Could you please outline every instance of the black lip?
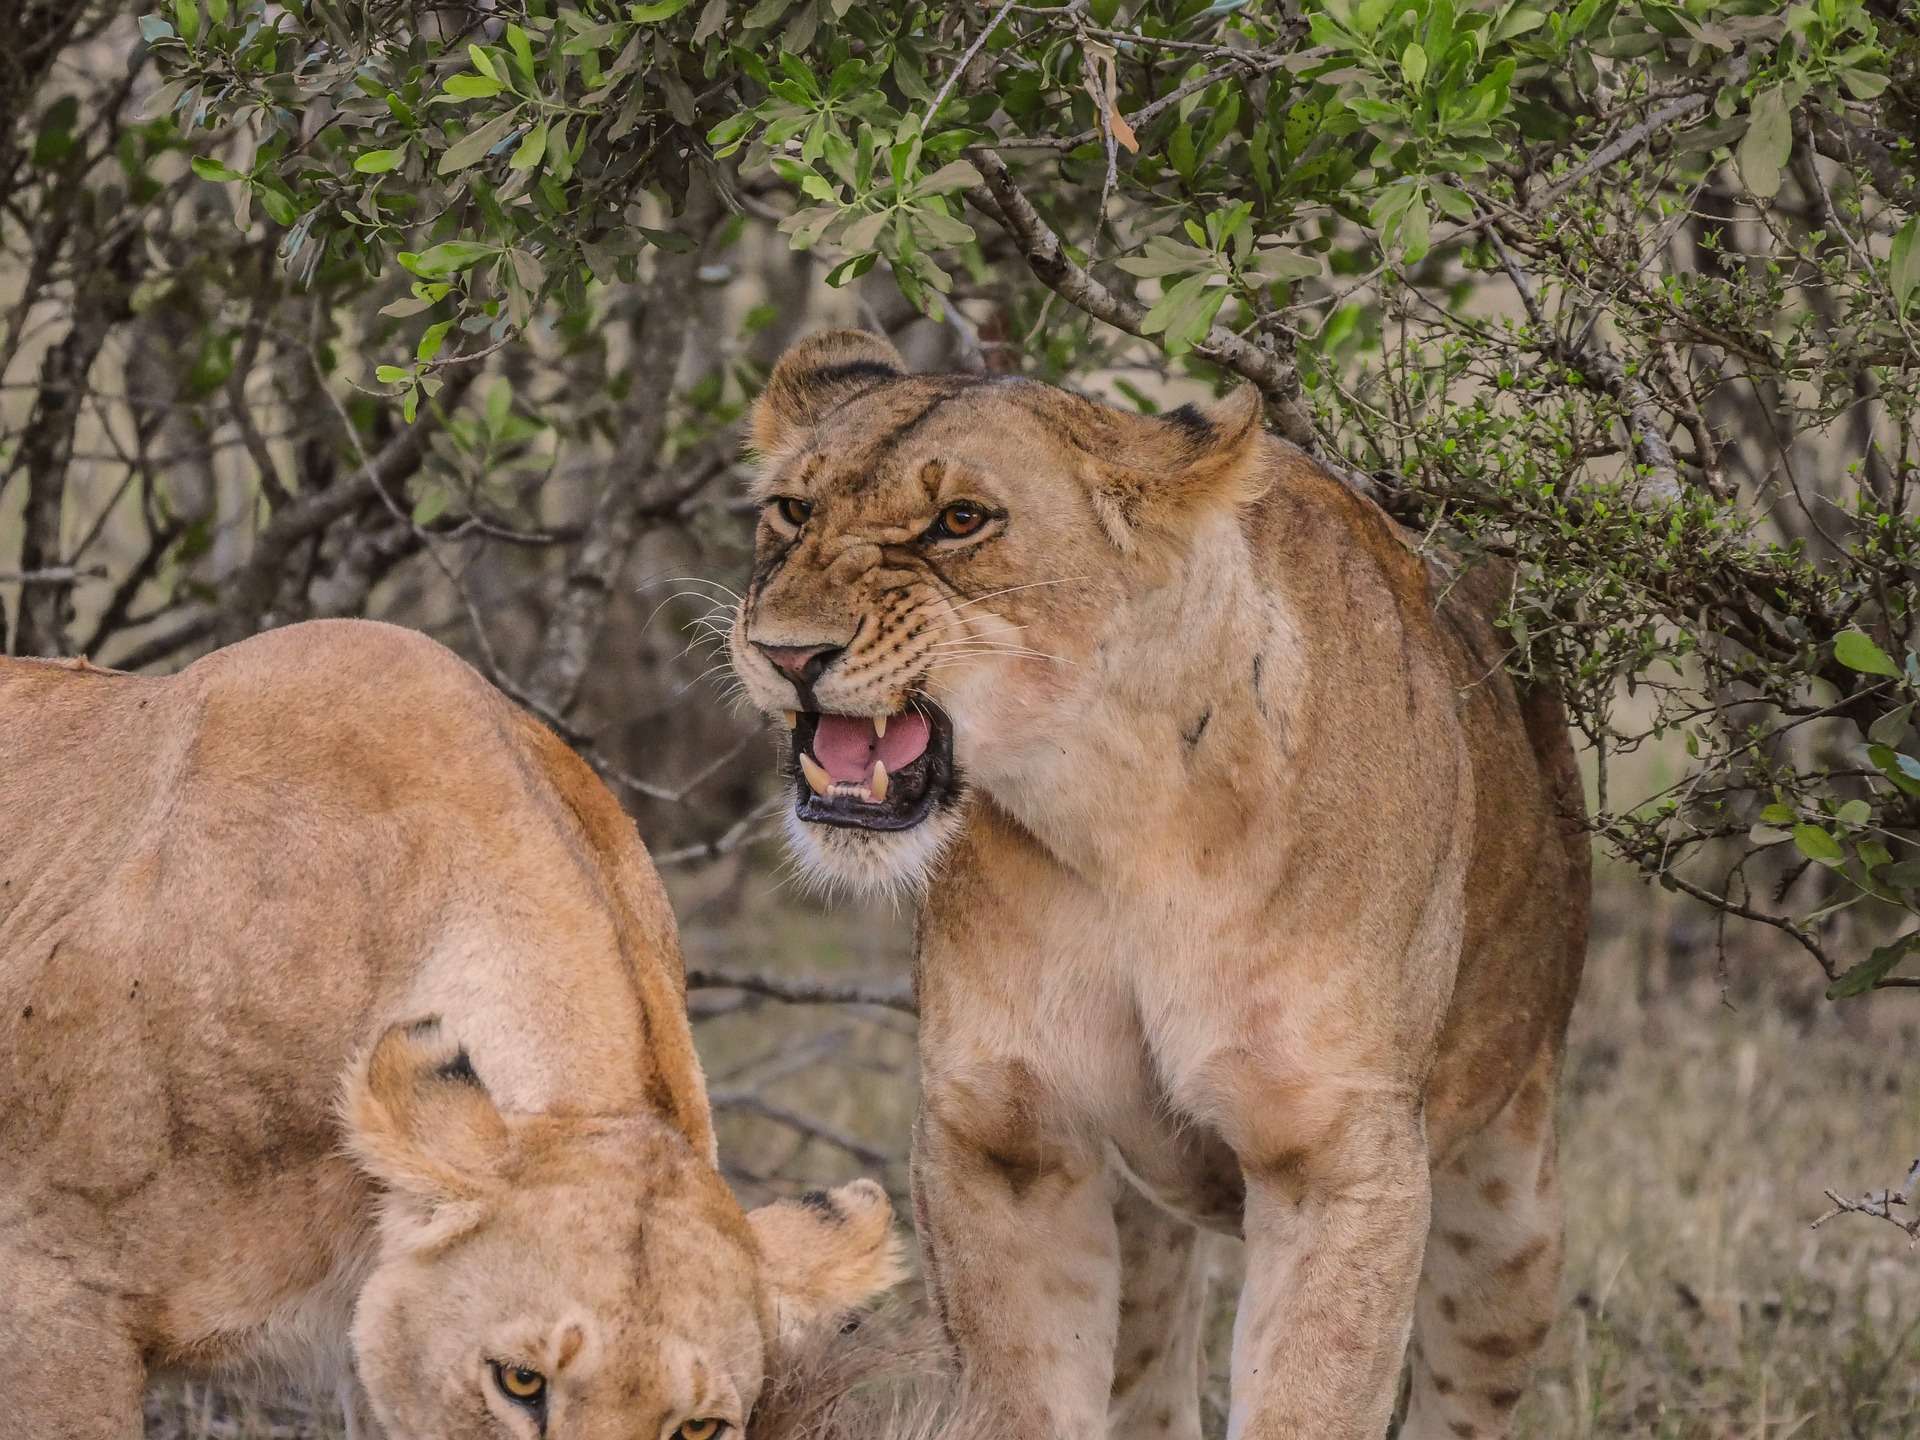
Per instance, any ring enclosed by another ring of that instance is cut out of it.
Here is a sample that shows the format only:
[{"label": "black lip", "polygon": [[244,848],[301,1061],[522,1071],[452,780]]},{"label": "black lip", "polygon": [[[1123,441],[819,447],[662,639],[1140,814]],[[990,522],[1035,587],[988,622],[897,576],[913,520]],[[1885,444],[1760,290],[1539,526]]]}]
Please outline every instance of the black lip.
[{"label": "black lip", "polygon": [[810,752],[820,717],[818,711],[798,711],[791,736],[797,817],[802,821],[834,827],[889,832],[911,829],[921,823],[957,791],[957,774],[952,757],[952,723],[938,706],[920,696],[909,701],[908,707],[928,716],[930,733],[927,749],[916,760],[891,775],[887,800],[877,805],[849,797],[815,795],[799,770],[798,755]]}]

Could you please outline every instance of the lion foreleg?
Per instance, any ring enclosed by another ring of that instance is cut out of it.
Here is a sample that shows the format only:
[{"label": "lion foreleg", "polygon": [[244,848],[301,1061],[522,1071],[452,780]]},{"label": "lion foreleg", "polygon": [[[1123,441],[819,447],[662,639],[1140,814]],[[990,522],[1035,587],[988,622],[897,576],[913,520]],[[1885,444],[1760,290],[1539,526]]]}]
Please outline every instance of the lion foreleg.
[{"label": "lion foreleg", "polygon": [[1104,1440],[1113,1371],[1119,1276],[1115,1228],[1101,1153],[1095,1148],[1052,1143],[1016,1118],[992,1135],[978,1124],[981,1113],[1018,1117],[1021,1107],[982,1098],[978,1087],[956,1092],[935,1085],[925,1097],[914,1148],[915,1207],[933,1296],[973,1395],[995,1434],[1047,1436],[1051,1440]]},{"label": "lion foreleg", "polygon": [[1242,1155],[1247,1187],[1245,1218],[1247,1273],[1234,1331],[1230,1440],[1376,1440],[1385,1433],[1396,1396],[1429,1220],[1431,1180],[1418,1108],[1402,1100],[1370,1096],[1347,1112],[1338,1140],[1310,1150],[1284,1150]]}]

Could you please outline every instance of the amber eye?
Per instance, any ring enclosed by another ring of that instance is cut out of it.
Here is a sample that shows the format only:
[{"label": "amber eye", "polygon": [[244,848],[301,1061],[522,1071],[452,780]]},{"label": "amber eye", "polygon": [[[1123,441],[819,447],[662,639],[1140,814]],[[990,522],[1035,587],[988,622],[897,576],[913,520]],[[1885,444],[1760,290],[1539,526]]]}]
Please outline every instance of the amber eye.
[{"label": "amber eye", "polygon": [[963,539],[978,533],[990,519],[988,511],[981,505],[968,501],[958,501],[945,507],[925,534],[929,539]]},{"label": "amber eye", "polygon": [[536,1370],[523,1366],[494,1362],[492,1368],[494,1379],[503,1394],[517,1404],[528,1407],[537,1407],[544,1399],[547,1386],[547,1378]]},{"label": "amber eye", "polygon": [[772,502],[775,510],[785,523],[797,529],[805,525],[813,510],[813,506],[811,502],[795,497],[779,497]]},{"label": "amber eye", "polygon": [[725,1421],[714,1417],[684,1421],[675,1433],[675,1440],[716,1440],[728,1427]]}]

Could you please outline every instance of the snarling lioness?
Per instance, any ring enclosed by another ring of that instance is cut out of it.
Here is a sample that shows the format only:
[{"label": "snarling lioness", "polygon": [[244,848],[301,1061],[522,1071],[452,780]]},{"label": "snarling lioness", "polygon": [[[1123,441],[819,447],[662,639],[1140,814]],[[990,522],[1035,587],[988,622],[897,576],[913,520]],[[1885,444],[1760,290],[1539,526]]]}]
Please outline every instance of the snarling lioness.
[{"label": "snarling lioness", "polygon": [[895,351],[869,335],[835,331],[801,343],[776,367],[753,418],[761,514],[754,570],[732,632],[732,661],[756,703],[791,727],[796,851],[822,882],[923,890],[917,965],[924,1095],[915,1148],[916,1205],[932,1289],[954,1345],[1009,1436],[1198,1436],[1195,1345],[1205,1286],[1193,1224],[1245,1235],[1247,1279],[1234,1329],[1230,1434],[1263,1440],[1379,1440],[1413,1334],[1408,1440],[1503,1436],[1553,1312],[1561,1246],[1553,1113],[1557,1069],[1583,954],[1589,885],[1578,780],[1558,705],[1509,681],[1491,622],[1502,583],[1489,569],[1438,577],[1380,511],[1263,430],[1250,388],[1216,406],[1145,419],[1020,379],[909,375]]},{"label": "snarling lioness", "polygon": [[832,1322],[894,1277],[889,1202],[871,1181],[744,1214],[717,1172],[707,1097],[690,1036],[674,921],[632,824],[581,761],[443,648],[404,629],[323,621],[248,640],[162,680],[45,662],[0,660],[0,1411],[0,1432],[43,1440],[138,1440],[149,1373],[269,1371],[344,1397],[352,1435],[409,1440],[739,1440],[778,1344]]}]

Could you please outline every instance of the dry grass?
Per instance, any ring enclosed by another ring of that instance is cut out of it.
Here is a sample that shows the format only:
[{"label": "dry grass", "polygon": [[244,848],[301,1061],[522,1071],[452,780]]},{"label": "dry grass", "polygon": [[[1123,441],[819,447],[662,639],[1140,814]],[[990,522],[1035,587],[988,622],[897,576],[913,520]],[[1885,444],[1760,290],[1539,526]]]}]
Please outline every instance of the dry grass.
[{"label": "dry grass", "polygon": [[[1569,1199],[1569,1251],[1563,1312],[1537,1387],[1519,1412],[1519,1435],[1555,1440],[1634,1436],[1663,1440],[1884,1440],[1920,1436],[1920,1259],[1894,1227],[1848,1215],[1812,1231],[1827,1185],[1848,1193],[1898,1182],[1920,1145],[1920,1001],[1893,994],[1847,1008],[1822,1001],[1807,961],[1757,931],[1731,931],[1725,984],[1717,972],[1713,933],[1696,910],[1614,875],[1602,885],[1599,928],[1570,1052],[1563,1116],[1563,1163]],[[850,1141],[899,1154],[913,1103],[906,1017],[857,1015],[704,997],[701,1041],[717,1090],[759,1088]],[[696,959],[786,966],[797,972],[879,974],[904,962],[909,923],[886,911],[819,915],[757,885],[676,894]],[[904,1339],[827,1357],[817,1373],[866,1375],[854,1401],[827,1416],[789,1409],[779,1439],[902,1440],[938,1432],[952,1440],[945,1397],[921,1389],[930,1360],[922,1335],[904,1321],[874,1332]],[[722,1148],[742,1189],[844,1179],[874,1167],[834,1144],[759,1115],[723,1115]],[[291,1411],[224,1410],[198,1390],[155,1405],[149,1435],[174,1440],[300,1440],[333,1433]],[[899,1191],[905,1176],[895,1163],[886,1178]]]}]

